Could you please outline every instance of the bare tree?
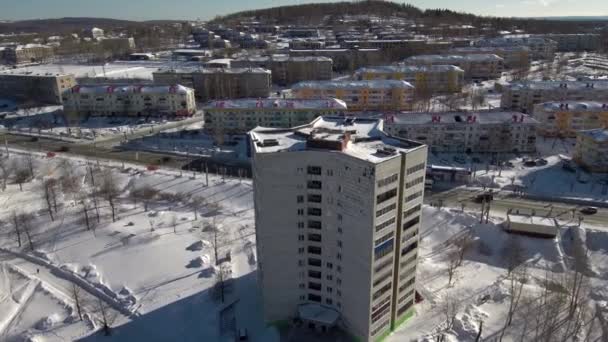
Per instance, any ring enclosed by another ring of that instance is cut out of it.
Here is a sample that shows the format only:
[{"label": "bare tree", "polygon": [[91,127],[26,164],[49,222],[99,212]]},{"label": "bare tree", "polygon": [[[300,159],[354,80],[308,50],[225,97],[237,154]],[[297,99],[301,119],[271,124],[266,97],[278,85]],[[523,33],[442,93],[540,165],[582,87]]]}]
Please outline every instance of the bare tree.
[{"label": "bare tree", "polygon": [[105,302],[98,298],[97,303],[97,310],[99,315],[98,319],[102,325],[105,336],[110,336],[112,333],[112,325],[117,317],[116,313],[111,311],[111,309]]},{"label": "bare tree", "polygon": [[225,302],[225,298],[228,288],[229,281],[232,276],[232,272],[231,267],[229,263],[224,263],[217,266],[215,276],[215,282],[214,287],[215,297],[220,299],[223,304]]},{"label": "bare tree", "polygon": [[470,231],[468,231],[457,239],[454,244],[456,245],[457,249],[457,263],[456,267],[461,267],[462,263],[467,252],[473,248],[474,242],[473,238]]},{"label": "bare tree", "polygon": [[47,205],[47,210],[52,221],[54,221],[54,213],[57,213],[57,187],[58,183],[56,179],[50,178],[43,181],[42,186],[42,194],[45,201]]},{"label": "bare tree", "polygon": [[19,184],[20,191],[23,191],[23,184],[27,182],[27,181],[31,179],[31,174],[29,169],[23,165],[19,165],[15,170],[15,183]]},{"label": "bare tree", "polygon": [[158,194],[160,192],[157,190],[149,185],[145,185],[137,190],[143,202],[144,206],[144,211],[148,211],[149,206],[150,202],[154,200]]},{"label": "bare tree", "polygon": [[28,240],[30,250],[34,251],[35,250],[34,243],[32,237],[32,232],[33,228],[32,226],[33,216],[30,214],[25,213],[20,213],[22,214],[19,214],[17,220],[18,218],[20,228],[25,234]]},{"label": "bare tree", "polygon": [[178,222],[178,218],[177,218],[176,214],[172,214],[170,223],[173,229],[175,235],[177,233],[176,229],[177,229]]},{"label": "bare tree", "polygon": [[108,203],[111,209],[112,217],[113,222],[116,222],[116,200],[120,192],[115,180],[113,173],[111,169],[106,169],[103,175],[103,178],[99,188],[99,191],[101,195]]},{"label": "bare tree", "polygon": [[76,285],[76,284],[72,283],[71,289],[70,293],[71,297],[75,304],[76,310],[80,320],[82,320],[83,319],[82,314],[82,305],[81,288]]},{"label": "bare tree", "polygon": [[191,206],[193,210],[194,215],[194,219],[195,221],[198,220],[198,213],[201,208],[205,206],[206,202],[206,200],[202,197],[200,197],[196,196],[198,197],[193,197],[190,202],[191,202]]},{"label": "bare tree", "polygon": [[447,271],[448,277],[448,287],[452,286],[452,281],[456,273],[457,267],[458,269],[459,260],[458,253],[451,252],[448,255],[449,260],[448,261]]},{"label": "bare tree", "polygon": [[16,211],[12,211],[11,215],[11,219],[15,233],[16,237],[17,237],[18,247],[22,246],[21,234],[21,230],[19,216]]},{"label": "bare tree", "polygon": [[509,306],[508,310],[505,324],[500,334],[499,341],[502,341],[506,330],[512,323],[513,318],[514,314],[518,308],[520,301],[522,293],[523,286],[527,281],[527,268],[525,264],[521,264],[514,272],[510,272],[507,278],[508,283],[509,295]]},{"label": "bare tree", "polygon": [[510,275],[513,270],[522,263],[524,262],[524,250],[520,244],[519,237],[511,233],[502,251],[502,258],[506,264],[508,275]]},{"label": "bare tree", "polygon": [[7,163],[8,158],[4,159],[0,159],[0,175],[2,178],[2,184],[1,188],[3,192],[6,189],[8,180],[13,171],[12,164]]}]

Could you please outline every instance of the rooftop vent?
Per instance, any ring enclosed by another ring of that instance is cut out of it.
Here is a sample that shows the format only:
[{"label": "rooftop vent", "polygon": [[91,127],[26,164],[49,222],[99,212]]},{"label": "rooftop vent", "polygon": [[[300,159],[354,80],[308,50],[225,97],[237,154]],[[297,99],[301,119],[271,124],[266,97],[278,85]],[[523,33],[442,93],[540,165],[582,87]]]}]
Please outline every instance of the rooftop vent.
[{"label": "rooftop vent", "polygon": [[390,156],[395,155],[397,154],[397,150],[394,148],[385,146],[377,149],[377,154],[385,156]]}]

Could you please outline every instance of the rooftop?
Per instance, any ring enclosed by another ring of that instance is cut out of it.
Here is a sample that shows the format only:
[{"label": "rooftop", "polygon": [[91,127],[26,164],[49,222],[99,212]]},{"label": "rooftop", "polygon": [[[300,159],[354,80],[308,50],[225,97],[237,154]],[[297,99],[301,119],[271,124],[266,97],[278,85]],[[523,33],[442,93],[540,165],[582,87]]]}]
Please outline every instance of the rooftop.
[{"label": "rooftop", "polygon": [[391,65],[387,66],[383,66],[365,67],[357,70],[355,74],[368,73],[393,73],[400,72],[404,73],[411,72],[436,72],[455,71],[464,72],[461,68],[451,65],[435,65],[427,66],[405,65]]},{"label": "rooftop", "polygon": [[383,120],[377,119],[346,117],[330,117],[324,116],[316,119],[309,124],[289,129],[280,129],[257,127],[250,132],[252,143],[256,154],[269,153],[281,153],[311,150],[324,150],[330,153],[343,153],[353,157],[373,163],[380,163],[398,157],[400,152],[406,152],[425,146],[413,141],[393,137],[383,132]]},{"label": "rooftop", "polygon": [[540,226],[556,227],[557,224],[554,218],[536,216],[524,214],[515,214],[511,213],[507,215],[511,222],[526,224],[530,224]]},{"label": "rooftop", "polygon": [[301,62],[312,61],[323,61],[330,62],[333,60],[327,57],[321,56],[300,56],[292,57],[285,55],[276,55],[274,56],[262,56],[246,57],[237,59],[237,61],[261,62],[272,61],[282,62],[287,61]]},{"label": "rooftop", "polygon": [[448,112],[444,113],[406,113],[391,116],[387,123],[389,122],[400,125],[424,125],[433,123],[438,124],[494,124],[518,122],[519,123],[536,124],[539,122],[528,115],[517,112]]},{"label": "rooftop", "polygon": [[380,89],[403,88],[415,88],[410,83],[399,80],[362,80],[358,81],[354,80],[345,80],[343,81],[307,81],[298,83],[291,88],[294,90],[310,88],[315,89]]},{"label": "rooftop", "polygon": [[516,82],[505,85],[505,87],[514,90],[530,89],[535,90],[550,90],[563,88],[570,89],[578,89],[593,88],[597,89],[608,90],[608,80],[596,80],[592,81],[536,81]]},{"label": "rooftop", "polygon": [[495,54],[468,54],[460,55],[454,54],[452,55],[419,55],[410,57],[404,60],[404,62],[441,62],[447,64],[463,61],[500,61],[504,59]]},{"label": "rooftop", "polygon": [[170,68],[162,69],[157,71],[156,73],[192,73],[215,74],[243,74],[248,73],[267,74],[271,74],[271,71],[266,69],[260,68],[213,68],[191,67],[183,67],[178,69]]},{"label": "rooftop", "polygon": [[325,109],[330,108],[335,109],[346,110],[347,106],[345,102],[341,100],[332,98],[326,98],[322,99],[237,99],[213,101],[209,102],[205,107],[207,110],[219,108],[224,109],[239,109],[262,108],[278,108],[301,109]]},{"label": "rooftop", "polygon": [[599,129],[595,129],[578,131],[577,135],[589,137],[596,142],[601,143],[603,143],[608,142],[608,130],[603,128],[597,128]]},{"label": "rooftop", "polygon": [[548,102],[537,105],[537,106],[542,107],[543,110],[548,112],[551,111],[562,111],[566,110],[575,111],[603,111],[608,112],[608,101],[603,103],[602,102],[586,101],[555,101],[553,102]]},{"label": "rooftop", "polygon": [[66,91],[67,92],[75,93],[92,94],[122,93],[154,93],[158,94],[173,93],[185,94],[194,90],[180,85],[174,85],[170,86],[164,85],[125,85],[121,86],[111,85],[77,85]]}]

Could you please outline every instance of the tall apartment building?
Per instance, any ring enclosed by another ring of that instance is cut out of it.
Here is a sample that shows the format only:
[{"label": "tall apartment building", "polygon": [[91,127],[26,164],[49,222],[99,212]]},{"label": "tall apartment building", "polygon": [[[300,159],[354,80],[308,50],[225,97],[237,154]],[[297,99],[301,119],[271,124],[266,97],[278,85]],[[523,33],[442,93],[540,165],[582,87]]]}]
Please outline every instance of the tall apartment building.
[{"label": "tall apartment building", "polygon": [[469,46],[467,47],[460,47],[454,48],[448,51],[447,54],[463,55],[470,54],[494,54],[504,59],[503,60],[504,67],[508,69],[529,69],[531,62],[530,49],[525,46],[515,46],[493,47],[477,47]]},{"label": "tall apartment building", "polygon": [[586,33],[582,33],[578,34],[554,34],[534,35],[537,37],[546,38],[555,41],[557,44],[557,51],[564,52],[571,52],[594,51],[599,50],[602,45],[602,39],[600,34]]},{"label": "tall apartment building", "polygon": [[404,111],[411,110],[413,102],[414,92],[414,87],[410,84],[404,81],[392,80],[370,80],[366,81],[318,81],[302,82],[297,84],[292,87],[293,97],[306,99],[331,97],[343,100],[351,111],[379,110],[398,111]]},{"label": "tall apartment building", "polygon": [[214,99],[257,98],[264,98],[269,96],[271,85],[271,73],[269,70],[257,68],[214,68],[210,69],[183,69],[177,70],[173,69],[160,71],[153,73],[154,83],[167,85],[178,84],[193,88],[197,99],[201,101],[206,101]]},{"label": "tall apartment building", "polygon": [[196,104],[194,96],[194,90],[180,85],[165,86],[153,85],[128,85],[124,86],[108,85],[77,85],[63,93],[64,113],[72,120],[93,116],[185,116],[193,115],[196,110]]},{"label": "tall apartment building", "polygon": [[539,104],[534,107],[533,117],[540,122],[538,130],[539,134],[545,136],[576,137],[577,131],[608,127],[608,101],[604,103],[589,101],[585,102],[569,101],[557,101]]},{"label": "tall apartment building", "polygon": [[524,152],[534,152],[536,148],[536,128],[539,122],[526,114],[511,112],[480,112],[478,113],[409,113],[389,116],[386,120],[385,127],[386,132],[395,136],[419,141],[428,145],[432,151],[440,152],[493,153]]},{"label": "tall apartment building", "polygon": [[52,73],[39,74],[28,72],[17,72],[11,71],[0,72],[0,97],[9,98],[19,101],[24,101],[42,104],[62,104],[62,93],[66,90],[76,85],[76,80],[74,75],[50,74]]},{"label": "tall apartment building", "polygon": [[536,37],[501,37],[499,38],[491,38],[479,40],[474,42],[474,46],[483,47],[503,47],[524,46],[529,48],[531,57],[533,59],[542,59],[553,60],[557,47],[557,43],[551,39]]},{"label": "tall apartment building", "polygon": [[447,41],[432,41],[424,39],[397,39],[393,40],[347,40],[341,43],[341,47],[349,49],[354,48],[367,48],[382,49],[391,60],[397,60],[402,58],[405,56],[412,56],[422,54],[437,54],[442,53],[450,49],[452,46],[451,42]]},{"label": "tall apartment building", "polygon": [[312,80],[330,80],[332,77],[332,61],[330,58],[318,56],[299,57],[279,56],[269,56],[265,57],[251,57],[238,59],[231,61],[231,67],[240,68],[254,67],[268,69],[272,72],[272,82],[279,85],[290,85],[298,82]]},{"label": "tall apartment building", "polygon": [[344,115],[347,109],[346,104],[341,100],[330,98],[324,99],[244,99],[212,101],[204,107],[205,117],[205,129],[214,135],[219,133],[234,134],[243,134],[258,126],[267,127],[288,128],[307,124],[319,116],[335,116]]},{"label": "tall apartment building", "polygon": [[404,65],[394,66],[388,66],[368,67],[357,70],[355,74],[355,78],[361,80],[403,80],[413,85],[417,90],[426,89],[433,93],[451,93],[460,92],[464,84],[464,70],[456,66],[450,65],[440,65],[422,66]]},{"label": "tall apartment building", "polygon": [[6,64],[11,64],[15,65],[29,63],[41,63],[50,61],[54,56],[54,49],[50,46],[38,44],[28,44],[26,45],[22,45],[5,48],[2,52],[2,57]]},{"label": "tall apartment building", "polygon": [[502,72],[504,67],[503,63],[504,59],[494,54],[465,54],[463,55],[423,55],[413,56],[404,60],[405,65],[416,65],[420,66],[439,65],[452,65],[457,66],[463,70],[466,79],[481,80],[500,78]]},{"label": "tall apartment building", "polygon": [[577,139],[573,158],[577,163],[591,172],[606,173],[608,172],[608,130],[604,128],[596,128],[598,129],[587,130],[576,132]]},{"label": "tall apartment building", "polygon": [[289,51],[289,55],[294,57],[317,56],[321,56],[331,58],[333,62],[333,67],[335,71],[340,72],[350,71],[351,72],[361,67],[373,65],[378,65],[388,61],[389,59],[384,55],[380,49],[360,49],[356,48],[348,49],[333,49],[292,49]]},{"label": "tall apartment building", "polygon": [[337,117],[320,117],[308,125],[287,130],[258,128],[250,132],[253,155],[253,181],[259,282],[262,292],[264,318],[268,322],[285,321],[299,316],[307,327],[322,330],[338,325],[361,341],[373,341],[393,330],[407,318],[415,299],[418,236],[423,198],[427,155],[427,147],[423,144],[392,137],[382,131],[382,120]]},{"label": "tall apartment building", "polygon": [[537,81],[515,82],[502,87],[501,108],[505,110],[518,111],[525,113],[532,113],[535,105],[546,102],[557,101],[608,101],[608,80],[596,80],[592,81]]}]

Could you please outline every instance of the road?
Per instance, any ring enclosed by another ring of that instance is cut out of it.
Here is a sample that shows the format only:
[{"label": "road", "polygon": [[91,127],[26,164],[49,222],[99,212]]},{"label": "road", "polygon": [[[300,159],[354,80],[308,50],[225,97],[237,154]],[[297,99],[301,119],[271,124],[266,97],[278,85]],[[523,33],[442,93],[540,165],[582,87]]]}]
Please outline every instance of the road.
[{"label": "road", "polygon": [[[556,217],[565,220],[572,220],[574,211],[574,221],[578,222],[579,211],[583,206],[563,203],[557,199],[554,201],[538,201],[525,199],[515,196],[510,192],[500,192],[494,195],[494,199],[491,203],[491,215],[501,217],[505,217],[508,210],[519,211],[522,213],[531,213],[533,210],[536,215]],[[481,204],[474,202],[475,196],[483,192],[482,190],[469,189],[460,187],[449,190],[425,194],[425,203],[429,204],[441,202],[441,206],[461,209],[464,203],[466,211],[481,212]],[[608,209],[599,207],[597,215],[582,215],[584,222],[594,225],[608,228]]]}]

